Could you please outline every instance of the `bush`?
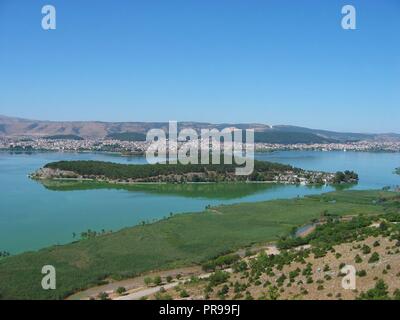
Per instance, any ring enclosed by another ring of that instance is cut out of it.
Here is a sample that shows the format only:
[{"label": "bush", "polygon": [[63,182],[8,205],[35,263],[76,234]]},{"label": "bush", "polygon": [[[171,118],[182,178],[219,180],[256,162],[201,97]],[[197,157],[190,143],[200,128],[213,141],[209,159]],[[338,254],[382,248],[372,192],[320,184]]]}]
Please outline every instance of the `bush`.
[{"label": "bush", "polygon": [[374,252],[371,256],[368,261],[368,263],[373,263],[379,261],[380,258],[378,253],[376,252]]},{"label": "bush", "polygon": [[125,287],[119,287],[116,289],[116,293],[120,295],[121,295],[126,292],[126,291]]},{"label": "bush", "polygon": [[216,286],[225,282],[229,279],[230,276],[229,273],[219,270],[210,275],[209,280],[210,285],[212,286]]},{"label": "bush", "polygon": [[144,282],[148,287],[153,281],[151,277],[146,277],[144,278]]},{"label": "bush", "polygon": [[388,287],[385,282],[381,279],[376,282],[375,287],[369,290],[365,293],[361,293],[361,294],[358,298],[358,299],[363,300],[385,300],[389,299],[388,294]]},{"label": "bush", "polygon": [[363,277],[367,275],[367,274],[366,270],[361,270],[357,272],[356,275],[360,277]]},{"label": "bush", "polygon": [[188,292],[184,289],[182,289],[180,293],[180,297],[182,298],[186,298],[190,296]]},{"label": "bush", "polygon": [[162,282],[162,280],[160,276],[156,276],[153,280],[153,283],[157,286],[161,284]]},{"label": "bush", "polygon": [[361,249],[363,254],[369,254],[371,251],[370,247],[364,244],[362,247],[362,249]]},{"label": "bush", "polygon": [[101,300],[109,300],[109,295],[105,292],[100,292],[98,295],[98,299]]}]

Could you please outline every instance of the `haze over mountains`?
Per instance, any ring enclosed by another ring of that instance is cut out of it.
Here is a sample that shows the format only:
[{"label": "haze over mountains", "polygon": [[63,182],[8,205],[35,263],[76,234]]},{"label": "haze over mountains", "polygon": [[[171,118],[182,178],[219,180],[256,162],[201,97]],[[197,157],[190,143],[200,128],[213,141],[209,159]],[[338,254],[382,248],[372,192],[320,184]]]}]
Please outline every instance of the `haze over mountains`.
[{"label": "haze over mountains", "polygon": [[[111,122],[89,121],[49,121],[33,120],[10,117],[0,115],[0,136],[21,137],[74,136],[85,138],[98,138],[113,137],[121,140],[140,139],[144,137],[148,130],[155,128],[159,128],[168,131],[168,122]],[[226,123],[216,124],[200,122],[178,122],[178,129],[189,127],[197,130],[211,128],[221,129],[229,127],[234,127],[240,129],[245,129],[252,128],[256,131],[255,138],[256,142],[282,143],[322,143],[352,141],[365,140],[400,140],[400,135],[392,133],[382,134],[348,133],[320,130],[294,126],[284,125],[271,126],[266,124],[254,123]]]}]

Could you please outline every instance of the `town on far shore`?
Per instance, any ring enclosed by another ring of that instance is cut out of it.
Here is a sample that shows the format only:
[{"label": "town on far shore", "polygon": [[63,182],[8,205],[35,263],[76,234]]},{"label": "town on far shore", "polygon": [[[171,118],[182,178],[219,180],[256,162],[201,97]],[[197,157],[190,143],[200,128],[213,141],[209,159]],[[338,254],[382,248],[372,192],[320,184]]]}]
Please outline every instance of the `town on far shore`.
[{"label": "town on far shore", "polygon": [[[81,138],[77,136],[34,137],[24,137],[0,136],[0,150],[15,151],[22,151],[26,152],[33,151],[80,152],[110,152],[119,153],[123,155],[139,155],[144,154],[151,142],[143,141],[130,141],[116,139],[104,138]],[[346,151],[369,152],[400,152],[400,140],[362,140],[360,141],[339,142],[331,143],[294,143],[290,144],[270,143],[254,143],[254,151],[263,152],[282,151],[286,150],[323,151]]]}]

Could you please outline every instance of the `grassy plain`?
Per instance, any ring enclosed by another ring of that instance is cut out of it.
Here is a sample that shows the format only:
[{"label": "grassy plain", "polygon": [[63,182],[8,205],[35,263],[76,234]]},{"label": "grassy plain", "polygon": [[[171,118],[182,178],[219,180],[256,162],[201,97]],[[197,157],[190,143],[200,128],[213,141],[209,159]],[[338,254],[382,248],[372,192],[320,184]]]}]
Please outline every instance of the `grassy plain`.
[{"label": "grassy plain", "polygon": [[[119,279],[133,276],[147,271],[200,263],[209,259],[238,248],[276,240],[280,236],[288,234],[295,227],[304,224],[327,213],[342,215],[379,214],[390,211],[395,200],[391,201],[397,194],[392,192],[374,191],[341,191],[315,196],[284,200],[279,200],[214,207],[199,213],[178,214],[152,224],[127,228],[114,233],[95,237],[60,246],[54,246],[35,252],[29,252],[1,259],[0,264],[0,297],[4,299],[61,299],[77,291],[94,285],[106,279]],[[46,290],[41,289],[41,270],[44,265],[53,265],[57,272],[57,290]],[[381,201],[382,197],[390,200]]]}]

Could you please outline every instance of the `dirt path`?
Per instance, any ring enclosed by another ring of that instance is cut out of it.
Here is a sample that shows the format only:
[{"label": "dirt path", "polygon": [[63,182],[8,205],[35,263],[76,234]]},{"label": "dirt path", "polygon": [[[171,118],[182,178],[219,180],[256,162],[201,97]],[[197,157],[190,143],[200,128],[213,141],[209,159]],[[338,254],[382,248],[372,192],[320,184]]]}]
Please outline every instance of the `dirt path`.
[{"label": "dirt path", "polygon": [[88,299],[91,297],[96,297],[99,293],[104,292],[110,294],[114,292],[118,287],[124,287],[127,291],[131,291],[135,290],[142,289],[144,284],[144,277],[151,277],[160,276],[163,278],[170,276],[174,278],[179,274],[183,277],[191,277],[189,276],[200,274],[202,271],[200,266],[192,266],[190,267],[178,268],[176,269],[150,272],[140,276],[119,281],[113,281],[107,284],[90,288],[72,295],[73,296],[68,297],[68,300],[75,300]]},{"label": "dirt path", "polygon": [[[100,293],[104,292],[108,294],[111,299],[120,300],[137,300],[146,296],[156,293],[163,287],[166,289],[172,288],[190,279],[191,276],[196,276],[203,279],[209,277],[212,273],[205,273],[200,266],[193,266],[189,267],[186,267],[160,271],[155,271],[136,277],[119,281],[113,281],[107,284],[91,288],[77,293],[67,298],[69,300],[87,300],[91,298],[96,298]],[[174,279],[173,282],[153,287],[148,287],[144,286],[144,278],[149,277],[154,278],[155,276],[159,276],[164,279],[168,276],[170,276]],[[279,254],[279,251],[274,244],[269,244],[265,245],[262,245],[251,248],[252,254],[249,258],[254,257],[258,252],[263,251],[267,254]],[[116,289],[123,286],[126,290],[125,295],[119,296],[115,294]],[[246,251],[245,249],[240,249],[235,253],[244,258]],[[227,272],[233,272],[230,268],[224,270]],[[176,278],[179,273],[181,279],[177,280]]]},{"label": "dirt path", "polygon": [[[170,289],[179,285],[189,280],[189,278],[185,278],[187,279],[178,280],[174,280],[174,282],[163,285],[158,286],[149,288],[147,287],[143,287],[133,292],[120,296],[112,297],[113,300],[138,300],[149,295],[154,294],[160,291],[161,288],[164,288],[166,290]],[[201,279],[206,279],[211,276],[212,273],[204,273],[197,276]],[[224,269],[224,271],[227,272],[231,273],[234,271],[230,268]]]}]

